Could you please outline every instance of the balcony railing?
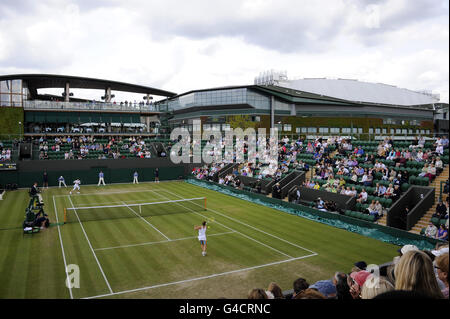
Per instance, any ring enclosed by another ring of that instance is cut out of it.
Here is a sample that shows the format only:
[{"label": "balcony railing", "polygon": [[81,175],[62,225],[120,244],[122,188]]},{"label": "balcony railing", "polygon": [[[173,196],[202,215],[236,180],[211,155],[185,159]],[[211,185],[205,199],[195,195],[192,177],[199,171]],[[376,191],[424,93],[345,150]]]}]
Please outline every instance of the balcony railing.
[{"label": "balcony railing", "polygon": [[31,101],[24,101],[23,106],[25,110],[65,110],[88,111],[113,111],[136,112],[157,112],[157,109],[154,104],[146,105],[142,105],[131,103],[126,104],[114,103],[92,102],[67,102],[47,101],[33,100]]}]

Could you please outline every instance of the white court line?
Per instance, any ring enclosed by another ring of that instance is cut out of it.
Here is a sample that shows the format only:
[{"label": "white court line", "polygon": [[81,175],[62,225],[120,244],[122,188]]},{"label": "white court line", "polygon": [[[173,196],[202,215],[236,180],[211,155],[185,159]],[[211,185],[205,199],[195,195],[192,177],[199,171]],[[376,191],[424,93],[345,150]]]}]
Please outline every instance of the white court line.
[{"label": "white court line", "polygon": [[[60,227],[59,223],[58,216],[55,199],[53,195],[54,210],[56,218],[57,226],[60,242],[61,247],[62,251],[64,264],[65,268],[66,278],[66,283],[68,282],[69,276],[67,269],[67,265],[64,248],[63,249],[62,235],[61,237]],[[73,299],[72,289],[71,285],[68,285],[66,284],[66,287],[68,287],[71,300],[72,299]]]},{"label": "white court line", "polygon": [[[105,195],[114,194],[131,193],[148,192],[152,192],[152,190],[144,189],[140,189],[136,190],[124,191],[104,192],[97,192],[78,194],[74,194],[70,196],[76,197],[81,196],[88,196]],[[68,195],[66,195],[54,195],[54,197],[64,197]],[[161,190],[156,190],[157,192]]]},{"label": "white court line", "polygon": [[[237,233],[246,238],[254,241],[260,244],[285,256],[289,258],[295,258],[275,248],[268,245],[257,240],[238,231],[231,228],[216,221],[214,222],[228,229]],[[194,213],[203,217],[206,219],[207,217],[191,209],[186,207],[186,208],[190,210]],[[162,195],[160,195],[169,200],[171,199],[166,196]],[[184,207],[182,205],[176,202],[175,201],[176,204],[181,206]],[[175,194],[173,195],[180,197],[180,198],[182,197]],[[197,205],[201,207],[203,206],[199,205]]]},{"label": "white court line", "polygon": [[[193,236],[189,237],[186,237],[182,238],[172,239],[168,241],[167,240],[154,242],[149,242],[137,244],[133,244],[120,246],[101,248],[94,249],[97,251],[106,250],[107,250],[132,247],[148,245],[161,244],[178,241],[197,238],[197,236]],[[215,236],[221,236],[227,234],[236,233],[233,231],[229,231],[231,232],[225,232],[212,234],[208,235],[208,237]]]},{"label": "white court line", "polygon": [[[157,288],[179,284],[217,277],[223,276],[236,273],[243,272],[247,271],[271,266],[290,262],[315,256],[319,255],[314,252],[312,254],[303,256],[265,264],[251,267],[244,268],[236,270],[220,273],[184,280],[166,283],[150,286],[117,292],[113,293],[94,296],[83,298],[84,299],[92,299],[112,296],[117,295],[142,291]],[[289,242],[283,239],[276,236],[255,228],[257,230],[261,232],[288,243],[299,248],[312,252],[305,248]],[[174,195],[178,197],[183,198],[176,194],[172,193]],[[221,225],[229,229],[229,226]],[[166,190],[161,190],[164,191],[171,193]],[[167,198],[166,196],[162,195],[163,197]],[[214,210],[208,209],[212,211]]]},{"label": "white court line", "polygon": [[113,293],[94,296],[82,298],[83,299],[92,299],[112,296],[113,295],[117,295],[136,292],[157,288],[173,285],[196,281],[218,277],[236,273],[243,272],[260,268],[276,265],[306,258],[316,256],[316,254],[309,255],[293,258],[261,265],[239,269],[205,276],[184,280],[166,283],[150,286],[134,289],[117,292]]},{"label": "white court line", "polygon": [[[114,183],[110,183],[106,184],[106,187],[120,185],[129,185],[134,183],[131,180],[130,182]],[[174,182],[180,183],[184,182],[184,180],[172,179],[174,180],[160,180],[159,183],[176,183]],[[139,182],[139,185],[154,184],[155,184],[155,181],[142,181],[144,182]],[[95,186],[99,187],[98,186],[97,182],[93,184],[83,184],[84,187],[91,187]],[[54,186],[49,186],[48,189],[65,189],[62,187],[60,187],[56,185]],[[21,187],[17,189],[20,190],[28,190],[31,188],[27,187]],[[55,196],[59,196],[60,197],[65,195],[53,195]],[[69,188],[72,186],[68,185],[70,186],[68,186],[64,188]]]},{"label": "white court line", "polygon": [[[165,204],[170,203],[183,202],[195,200],[203,200],[206,198],[203,197],[199,198],[187,198],[189,199],[184,198],[180,200],[171,200],[160,202],[139,203],[129,204],[124,204],[130,206],[138,206],[156,204]],[[114,205],[94,206],[81,206],[70,208],[66,208],[69,210],[84,210],[98,208],[113,208],[124,207],[123,201],[121,205]]]},{"label": "white court line", "polygon": [[168,237],[153,225],[145,219],[140,215],[134,211],[131,207],[126,204],[127,203],[121,202],[126,205],[126,207],[132,211],[136,216],[140,218],[150,226],[158,232],[169,241],[172,240]]},{"label": "white court line", "polygon": [[[76,216],[79,222],[83,232],[88,242],[90,248],[98,265],[101,272],[111,294],[113,292],[109,283],[104,272],[98,259],[92,246],[86,233],[82,224],[76,211],[75,209],[74,211]],[[71,202],[72,207],[74,207],[70,196],[69,195],[65,195],[69,198],[70,204]]]},{"label": "white court line", "polygon": [[[284,239],[274,235],[266,232],[255,227],[247,224],[228,216],[221,213],[210,208],[208,208],[208,210],[234,221],[248,227],[258,231],[265,234],[296,247],[305,250],[314,254],[318,254],[317,253],[313,251],[298,245],[290,242]],[[178,197],[182,198],[181,196],[167,190],[163,190],[168,193]],[[193,203],[197,206],[199,204]]]},{"label": "white court line", "polygon": [[136,202],[149,202],[149,200],[148,199],[144,199],[142,200],[138,200],[120,201],[107,202],[95,203],[81,204],[77,204],[77,207],[81,207],[93,205],[105,205],[112,204],[125,203],[132,202],[128,204],[132,204]]}]

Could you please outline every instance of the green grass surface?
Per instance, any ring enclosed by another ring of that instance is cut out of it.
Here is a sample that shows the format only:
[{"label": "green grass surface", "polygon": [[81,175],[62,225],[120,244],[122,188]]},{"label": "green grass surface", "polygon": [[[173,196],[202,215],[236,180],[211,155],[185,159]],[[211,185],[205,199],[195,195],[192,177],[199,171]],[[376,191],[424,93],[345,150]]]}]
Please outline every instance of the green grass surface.
[{"label": "green grass surface", "polygon": [[[53,222],[63,220],[64,208],[167,201],[188,198],[206,197],[208,209],[196,211],[183,204],[179,209],[185,213],[165,214],[162,206],[160,215],[142,218],[137,217],[75,222],[51,227],[33,235],[23,234],[21,227],[24,217],[24,210],[29,200],[26,190],[8,192],[0,206],[0,298],[221,298],[245,298],[249,290],[257,287],[266,288],[271,281],[277,282],[284,290],[292,289],[292,282],[300,276],[311,282],[331,278],[335,271],[349,272],[354,262],[363,260],[370,264],[379,264],[392,260],[398,247],[393,245],[235,198],[183,182],[163,182],[158,184],[150,183],[113,185],[104,187],[82,186],[81,193],[68,196],[70,189],[51,188],[42,192],[46,211]],[[193,226],[213,217],[207,232],[208,242],[207,256],[203,257]],[[76,264],[80,270],[80,287],[68,289],[65,284],[65,265]],[[120,209],[134,217],[139,209],[135,206]],[[80,219],[89,211],[77,210]]]}]

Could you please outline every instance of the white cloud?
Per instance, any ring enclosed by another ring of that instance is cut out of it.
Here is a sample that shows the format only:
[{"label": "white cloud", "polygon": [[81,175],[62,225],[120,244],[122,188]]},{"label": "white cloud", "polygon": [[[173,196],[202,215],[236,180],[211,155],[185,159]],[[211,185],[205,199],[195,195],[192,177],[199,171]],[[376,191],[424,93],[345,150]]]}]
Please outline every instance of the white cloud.
[{"label": "white cloud", "polygon": [[4,0],[0,5],[0,74],[40,72],[94,77],[140,84],[180,93],[190,90],[231,85],[252,84],[255,76],[267,69],[287,70],[289,77],[329,77],[352,78],[390,84],[410,89],[427,89],[441,94],[442,101],[448,102],[448,62],[449,56],[448,1],[408,1],[404,0],[370,1],[333,0],[329,1],[267,0],[227,1],[137,1],[17,1]]}]

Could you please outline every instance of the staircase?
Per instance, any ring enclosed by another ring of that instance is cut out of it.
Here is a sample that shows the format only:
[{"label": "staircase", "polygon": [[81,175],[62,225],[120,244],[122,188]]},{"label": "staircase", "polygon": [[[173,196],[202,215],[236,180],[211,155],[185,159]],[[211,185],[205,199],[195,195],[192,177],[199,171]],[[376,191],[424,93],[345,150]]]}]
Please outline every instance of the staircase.
[{"label": "staircase", "polygon": [[[384,214],[380,219],[376,221],[376,225],[377,224],[385,226],[387,225],[387,214]],[[420,230],[419,231],[420,233]]]},{"label": "staircase", "polygon": [[420,234],[422,228],[427,227],[430,221],[432,216],[435,212],[437,204],[439,200],[440,194],[440,182],[443,181],[447,180],[449,177],[449,165],[446,165],[446,166],[441,174],[437,177],[435,179],[431,184],[430,187],[434,187],[435,189],[435,202],[431,208],[429,209],[409,232],[417,234]]}]

